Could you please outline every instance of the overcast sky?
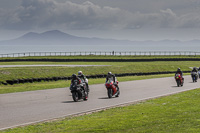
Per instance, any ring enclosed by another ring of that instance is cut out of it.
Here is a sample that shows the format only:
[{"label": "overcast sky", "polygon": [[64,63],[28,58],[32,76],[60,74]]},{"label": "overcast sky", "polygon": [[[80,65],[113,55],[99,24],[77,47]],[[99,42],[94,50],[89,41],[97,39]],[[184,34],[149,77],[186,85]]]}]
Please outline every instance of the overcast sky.
[{"label": "overcast sky", "polygon": [[200,39],[200,0],[87,0],[89,1],[83,0],[0,0],[0,40],[15,38],[31,31],[41,33],[50,30],[59,30],[73,35],[91,37],[123,39],[134,40],[161,40],[166,39],[185,40]]}]

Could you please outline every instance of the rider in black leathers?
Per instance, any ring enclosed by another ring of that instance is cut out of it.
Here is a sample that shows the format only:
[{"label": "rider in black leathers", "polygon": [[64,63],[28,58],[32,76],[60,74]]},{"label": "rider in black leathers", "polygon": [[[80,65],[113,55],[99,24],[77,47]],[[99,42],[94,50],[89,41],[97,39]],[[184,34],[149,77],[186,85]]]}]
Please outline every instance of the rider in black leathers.
[{"label": "rider in black leathers", "polygon": [[195,66],[192,70],[192,72],[198,72],[198,70]]},{"label": "rider in black leathers", "polygon": [[[72,75],[71,84],[76,80],[77,80],[77,84],[81,86],[81,88],[83,88],[86,93],[86,91],[84,87],[81,79],[75,74]],[[87,95],[86,98],[87,100]],[[71,88],[70,87],[70,89],[71,89]],[[86,95],[86,94],[85,93],[85,95]]]},{"label": "rider in black leathers", "polygon": [[182,77],[183,77],[183,73],[180,68],[178,68],[175,74],[180,74],[181,76]]},{"label": "rider in black leathers", "polygon": [[117,83],[116,84],[117,80],[116,82],[116,76],[110,72],[108,72],[106,79],[106,83],[110,78],[114,83],[114,84],[117,88],[118,92],[119,91],[119,87]]},{"label": "rider in black leathers", "polygon": [[[195,72],[196,74],[195,75],[197,79],[198,77],[198,68],[194,67],[193,68],[191,72],[191,73],[192,79],[194,75],[192,73]],[[196,82],[196,81],[195,80],[195,82]]]},{"label": "rider in black leathers", "polygon": [[77,81],[78,86],[79,85],[83,83],[82,82],[80,78],[75,74],[74,73],[71,77],[71,83],[73,83],[76,79]]},{"label": "rider in black leathers", "polygon": [[84,81],[86,85],[87,89],[88,93],[89,91],[89,86],[87,81],[85,80],[87,79],[86,76],[81,72],[83,71],[79,71],[78,73],[78,77]]}]

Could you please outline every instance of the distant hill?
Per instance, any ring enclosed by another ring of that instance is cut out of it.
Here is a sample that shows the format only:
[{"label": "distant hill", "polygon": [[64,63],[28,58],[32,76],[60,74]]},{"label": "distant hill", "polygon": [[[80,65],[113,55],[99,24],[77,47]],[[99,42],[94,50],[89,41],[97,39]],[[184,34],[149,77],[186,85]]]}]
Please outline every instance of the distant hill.
[{"label": "distant hill", "polygon": [[137,41],[119,40],[109,39],[93,38],[81,37],[75,36],[62,32],[58,30],[52,30],[42,33],[38,33],[30,32],[18,38],[10,40],[0,41],[0,45],[4,44],[5,45],[74,45],[79,44],[86,45],[104,45],[108,44],[113,45],[122,45],[126,44],[133,45],[141,45],[164,44],[174,45],[187,44],[200,44],[200,40],[194,40],[183,42],[176,40],[170,40],[152,41],[151,40],[145,41]]},{"label": "distant hill", "polygon": [[123,41],[111,39],[90,38],[83,37],[79,37],[68,34],[57,30],[51,30],[53,31],[49,31],[42,33],[38,33],[30,32],[18,38],[10,40],[0,41],[0,44],[17,45],[21,44],[26,45],[68,45],[85,44],[91,45],[108,44],[120,44],[123,42],[129,43],[132,41]]}]

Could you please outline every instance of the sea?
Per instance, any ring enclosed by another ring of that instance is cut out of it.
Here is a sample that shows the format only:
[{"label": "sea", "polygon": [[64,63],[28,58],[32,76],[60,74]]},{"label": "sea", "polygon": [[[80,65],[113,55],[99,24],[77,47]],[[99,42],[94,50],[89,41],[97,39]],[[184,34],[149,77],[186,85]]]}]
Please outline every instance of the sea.
[{"label": "sea", "polygon": [[152,45],[154,44],[148,45],[128,45],[124,44],[126,45],[0,45],[0,54],[22,53],[33,52],[96,52],[110,52],[114,51],[119,52],[126,52],[133,51],[142,52],[161,51],[183,51],[200,52],[200,45],[196,44],[192,44],[190,45],[186,44],[180,45],[169,45],[165,44],[161,45]]}]

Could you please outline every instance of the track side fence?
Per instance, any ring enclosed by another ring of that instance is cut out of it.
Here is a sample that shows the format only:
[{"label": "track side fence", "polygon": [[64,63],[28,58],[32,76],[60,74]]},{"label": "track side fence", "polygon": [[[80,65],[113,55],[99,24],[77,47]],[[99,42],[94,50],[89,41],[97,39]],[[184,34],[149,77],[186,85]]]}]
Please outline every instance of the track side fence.
[{"label": "track side fence", "polygon": [[200,54],[200,52],[186,51],[122,51],[124,52],[116,51],[110,51],[112,52],[104,51],[90,51],[85,52],[81,51],[83,52],[32,52],[18,53],[0,54],[0,58],[9,57],[25,57],[42,56],[93,56],[91,55],[100,56],[199,56]]}]

